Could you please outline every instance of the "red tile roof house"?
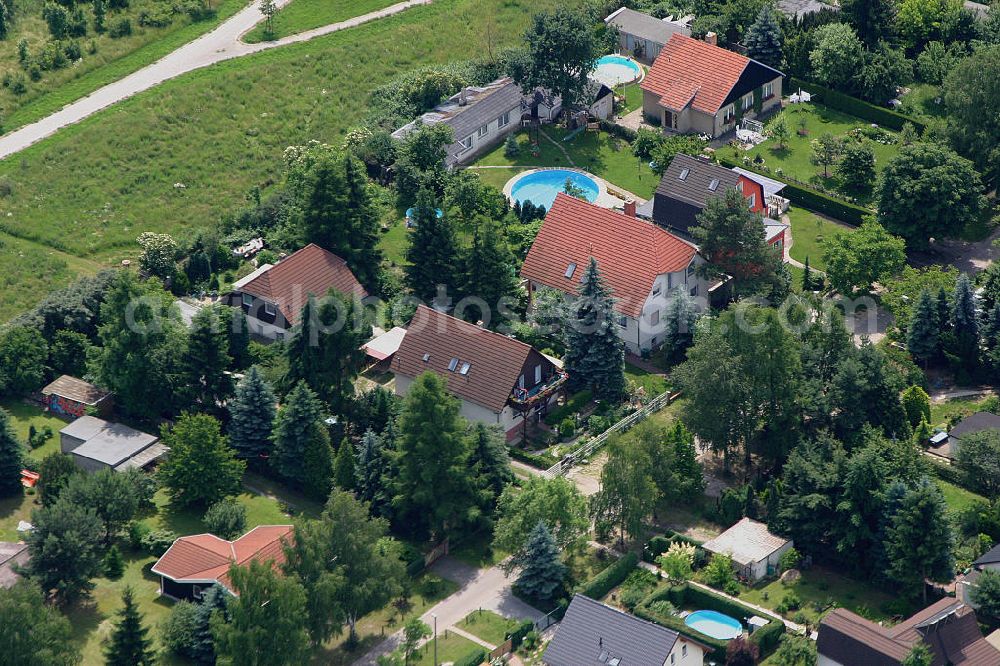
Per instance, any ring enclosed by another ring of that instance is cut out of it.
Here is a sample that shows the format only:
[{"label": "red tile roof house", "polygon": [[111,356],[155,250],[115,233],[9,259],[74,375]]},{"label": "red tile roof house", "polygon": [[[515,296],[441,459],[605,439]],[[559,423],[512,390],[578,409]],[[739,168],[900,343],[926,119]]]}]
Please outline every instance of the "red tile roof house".
[{"label": "red tile roof house", "polygon": [[634,204],[626,204],[626,214],[611,210],[559,193],[547,215],[522,267],[521,275],[529,281],[529,294],[533,297],[540,288],[554,289],[570,297],[578,295],[580,283],[591,258],[595,258],[602,275],[616,300],[615,310],[619,332],[629,351],[637,355],[662,345],[665,326],[664,315],[672,294],[683,288],[699,305],[708,299],[708,284],[694,269],[705,260],[697,253],[696,247],[652,223],[634,216]]},{"label": "red tile roof house", "polygon": [[246,314],[250,332],[266,340],[282,340],[293,325],[297,323],[300,311],[310,295],[323,297],[332,289],[346,296],[365,298],[367,293],[346,264],[345,260],[314,244],[310,244],[273,265],[267,263],[235,283],[227,299],[228,304],[242,309]]},{"label": "red tile roof house", "polygon": [[900,666],[915,644],[922,641],[933,654],[932,666],[997,666],[1000,662],[1000,652],[983,638],[973,609],[953,598],[946,597],[891,628],[883,627],[842,608],[834,609],[821,620],[817,638],[818,666]]},{"label": "red tile roof house", "polygon": [[648,121],[660,124],[666,131],[705,134],[715,138],[736,129],[739,118],[756,118],[781,103],[782,73],[757,61],[708,43],[675,33],[663,48],[641,85],[643,92],[643,115]]},{"label": "red tile roof house", "polygon": [[471,421],[500,426],[509,442],[519,440],[529,420],[539,418],[557,398],[566,380],[566,375],[553,360],[523,342],[477,326],[420,304],[413,317],[401,344],[393,359],[391,368],[395,375],[395,393],[405,397],[415,378],[429,370],[446,379],[448,391],[461,401],[461,416]]},{"label": "red tile roof house", "polygon": [[285,561],[283,546],[292,538],[293,525],[262,525],[254,528],[234,541],[225,540],[209,533],[179,537],[153,566],[151,571],[160,576],[160,594],[179,600],[200,600],[203,591],[217,583],[235,595],[229,580],[229,569],[232,564],[245,565],[252,561],[272,561],[276,567]]}]

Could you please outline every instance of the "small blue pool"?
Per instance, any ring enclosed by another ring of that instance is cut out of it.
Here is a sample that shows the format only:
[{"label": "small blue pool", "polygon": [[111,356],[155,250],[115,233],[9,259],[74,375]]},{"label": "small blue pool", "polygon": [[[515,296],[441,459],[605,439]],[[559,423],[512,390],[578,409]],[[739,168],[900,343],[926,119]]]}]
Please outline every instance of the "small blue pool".
[{"label": "small blue pool", "polygon": [[523,175],[514,182],[511,188],[511,198],[520,203],[530,200],[533,204],[545,206],[546,210],[550,209],[558,193],[564,192],[567,179],[575,186],[582,191],[587,201],[592,202],[596,201],[600,192],[600,188],[597,182],[591,177],[583,173],[566,169],[547,169],[536,171]]},{"label": "small blue pool", "polygon": [[685,624],[695,630],[717,640],[729,640],[741,635],[743,630],[742,624],[737,620],[727,615],[712,610],[699,610],[688,615],[685,619]]},{"label": "small blue pool", "polygon": [[625,56],[617,55],[606,55],[597,60],[593,76],[596,80],[610,87],[634,82],[642,76],[642,68],[637,62]]}]

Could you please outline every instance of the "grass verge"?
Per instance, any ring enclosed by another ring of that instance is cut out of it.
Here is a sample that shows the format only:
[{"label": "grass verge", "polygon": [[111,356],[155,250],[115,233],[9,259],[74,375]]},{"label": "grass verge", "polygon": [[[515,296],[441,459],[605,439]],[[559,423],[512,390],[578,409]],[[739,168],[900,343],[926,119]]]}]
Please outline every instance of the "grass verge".
[{"label": "grass verge", "polygon": [[248,43],[254,43],[277,39],[359,16],[396,4],[399,0],[295,0],[278,11],[273,20],[273,31],[271,35],[267,35],[264,24],[260,24],[244,36],[243,40]]}]

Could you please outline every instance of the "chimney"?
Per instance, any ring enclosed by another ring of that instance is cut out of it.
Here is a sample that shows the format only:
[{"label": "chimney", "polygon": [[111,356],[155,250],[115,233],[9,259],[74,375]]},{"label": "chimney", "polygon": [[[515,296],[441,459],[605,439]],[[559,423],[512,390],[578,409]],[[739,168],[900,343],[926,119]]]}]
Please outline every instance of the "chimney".
[{"label": "chimney", "polygon": [[467,105],[468,101],[468,87],[463,87],[460,93],[459,98],[459,106],[463,106]]},{"label": "chimney", "polygon": [[709,44],[714,46],[718,46],[718,38],[716,32],[708,32],[705,36],[704,41]]},{"label": "chimney", "polygon": [[624,203],[624,214],[629,217],[636,217],[636,201],[631,198],[627,198]]}]

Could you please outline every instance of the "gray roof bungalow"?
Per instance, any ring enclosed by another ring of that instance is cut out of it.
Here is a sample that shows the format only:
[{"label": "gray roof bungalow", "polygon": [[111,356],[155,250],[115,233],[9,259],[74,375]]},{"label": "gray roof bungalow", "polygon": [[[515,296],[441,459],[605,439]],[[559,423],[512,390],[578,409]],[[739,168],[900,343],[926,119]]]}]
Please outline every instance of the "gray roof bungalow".
[{"label": "gray roof bungalow", "polygon": [[954,460],[963,437],[986,430],[1000,430],[1000,415],[993,414],[988,412],[977,412],[963,419],[950,430],[946,439],[932,440],[931,445],[927,452],[950,460]]},{"label": "gray roof bungalow", "polygon": [[449,168],[466,163],[496,145],[519,127],[523,108],[524,94],[519,86],[509,77],[504,77],[481,87],[467,87],[422,116],[392,133],[393,138],[401,141],[421,125],[429,126],[443,123],[451,127],[454,133],[454,142],[446,148],[445,164]]},{"label": "gray roof bungalow", "polygon": [[791,18],[800,20],[804,17],[808,15],[826,10],[833,11],[839,11],[840,7],[836,5],[826,3],[819,0],[778,0],[776,7],[782,13]]},{"label": "gray roof bungalow", "polygon": [[156,436],[141,432],[123,424],[109,422],[92,416],[84,416],[75,420],[60,431],[60,447],[62,452],[71,456],[78,467],[90,473],[109,468],[120,472],[130,468],[145,468],[160,459],[169,449]]},{"label": "gray roof bungalow", "polygon": [[607,25],[617,27],[619,34],[619,51],[626,53],[647,64],[652,63],[673,34],[677,33],[687,36],[691,34],[689,26],[694,17],[686,17],[676,20],[671,17],[662,20],[645,13],[626,8],[622,8],[610,14],[604,21]]},{"label": "gray roof bungalow", "polygon": [[704,655],[712,649],[673,630],[651,623],[582,595],[577,594],[573,599],[555,635],[542,656],[542,663],[548,666],[701,666],[704,662]]}]

